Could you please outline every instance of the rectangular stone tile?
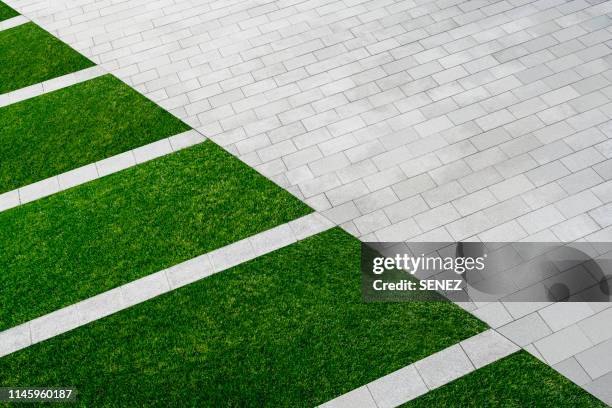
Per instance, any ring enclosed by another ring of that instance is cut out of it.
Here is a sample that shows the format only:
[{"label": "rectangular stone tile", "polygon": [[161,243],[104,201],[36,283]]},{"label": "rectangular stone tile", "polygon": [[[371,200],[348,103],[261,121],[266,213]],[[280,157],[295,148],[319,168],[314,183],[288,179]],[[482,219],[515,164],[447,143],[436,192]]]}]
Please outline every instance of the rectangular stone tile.
[{"label": "rectangular stone tile", "polygon": [[549,364],[554,365],[591,347],[592,344],[579,327],[575,325],[566,328],[540,340],[535,342],[536,347]]},{"label": "rectangular stone tile", "polygon": [[586,384],[592,381],[591,379],[574,357],[571,357],[559,363],[554,365],[553,368],[570,380],[576,384],[581,386]]},{"label": "rectangular stone tile", "polygon": [[467,374],[475,369],[473,365],[463,350],[459,345],[455,345],[419,361],[414,364],[428,388],[433,389],[439,387]]},{"label": "rectangular stone tile", "polygon": [[590,316],[594,313],[587,303],[579,302],[558,302],[542,309],[538,312],[550,328],[554,331],[558,331],[582,320]]},{"label": "rectangular stone tile", "polygon": [[561,213],[552,205],[547,206],[520,217],[517,220],[526,231],[530,234],[532,234],[543,229],[553,226],[564,221],[565,219]]},{"label": "rectangular stone tile", "polygon": [[600,227],[586,214],[582,214],[552,227],[551,229],[558,238],[563,242],[570,242],[579,239],[600,229]]},{"label": "rectangular stone tile", "polygon": [[419,214],[414,217],[416,221],[421,228],[425,232],[446,224],[460,218],[460,215],[451,204],[446,204],[420,214]]},{"label": "rectangular stone tile", "polygon": [[59,191],[60,189],[59,183],[57,177],[52,177],[20,188],[19,191],[20,202],[23,204],[48,196],[53,194]]},{"label": "rectangular stone tile", "polygon": [[422,196],[427,203],[431,207],[436,207],[456,199],[465,195],[465,192],[459,183],[454,181],[435,188],[422,193]]},{"label": "rectangular stone tile", "polygon": [[364,385],[323,404],[318,407],[323,408],[357,408],[355,407],[364,408],[378,408],[367,387]]},{"label": "rectangular stone tile", "polygon": [[578,325],[593,343],[596,344],[612,338],[612,308],[608,308],[598,313],[579,322]]},{"label": "rectangular stone tile", "polygon": [[423,232],[422,230],[412,218],[409,218],[379,230],[375,232],[376,237],[383,242],[403,242]]},{"label": "rectangular stone tile", "polygon": [[584,191],[573,195],[558,201],[555,205],[558,210],[562,213],[564,217],[568,219],[602,205],[601,201],[589,190]]},{"label": "rectangular stone tile", "polygon": [[497,328],[513,321],[512,317],[507,311],[504,307],[502,303],[498,302],[493,302],[486,305],[473,310],[472,313],[477,317],[482,320],[486,323],[493,328]]},{"label": "rectangular stone tile", "polygon": [[374,381],[367,385],[375,401],[378,408],[392,408],[426,393],[428,389],[416,369],[414,365],[409,365]]},{"label": "rectangular stone tile", "polygon": [[446,226],[447,231],[451,234],[456,241],[460,241],[473,236],[490,228],[491,228],[492,224],[491,220],[482,212],[478,212],[452,222]]},{"label": "rectangular stone tile", "polygon": [[576,359],[589,375],[591,378],[596,379],[612,371],[612,338],[576,355]]},{"label": "rectangular stone tile", "polygon": [[603,179],[594,171],[590,168],[589,168],[573,173],[559,180],[558,179],[558,183],[568,194],[574,194],[585,189],[590,188],[599,184],[603,182]]},{"label": "rectangular stone tile", "polygon": [[534,188],[533,184],[528,180],[526,176],[521,174],[489,187],[490,191],[495,195],[498,200],[503,201],[507,199],[530,190]]},{"label": "rectangular stone tile", "polygon": [[460,344],[463,349],[476,369],[483,367],[515,352],[521,348],[494,330],[491,329],[463,341]]},{"label": "rectangular stone tile", "polygon": [[607,404],[612,406],[612,387],[609,386],[612,382],[612,373],[609,373],[591,382],[584,385],[585,389],[603,401]]},{"label": "rectangular stone tile", "polygon": [[28,322],[0,332],[0,357],[7,355],[24,348],[32,344],[30,328],[30,323]]},{"label": "rectangular stone tile", "polygon": [[8,192],[0,194],[0,212],[20,205],[19,193],[18,190],[13,190]]},{"label": "rectangular stone tile", "polygon": [[72,305],[40,317],[30,321],[29,324],[31,332],[31,338],[33,344],[37,343],[66,332],[79,326],[81,322],[76,306]]},{"label": "rectangular stone tile", "polygon": [[503,335],[518,345],[523,346],[534,342],[551,334],[552,332],[541,317],[541,316],[536,313],[531,313],[531,314],[509,323],[499,328],[498,331]]}]

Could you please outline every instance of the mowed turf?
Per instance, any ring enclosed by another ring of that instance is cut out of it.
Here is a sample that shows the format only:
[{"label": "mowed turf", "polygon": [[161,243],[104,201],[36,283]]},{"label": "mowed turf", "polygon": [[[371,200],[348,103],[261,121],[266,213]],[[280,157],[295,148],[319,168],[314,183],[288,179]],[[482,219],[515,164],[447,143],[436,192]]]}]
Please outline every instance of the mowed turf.
[{"label": "mowed turf", "polygon": [[0,3],[0,21],[2,21],[16,16],[19,15],[17,12],[7,5],[1,2]]},{"label": "mowed turf", "polygon": [[0,193],[14,189],[129,150],[187,130],[188,126],[111,75],[101,77],[12,105],[0,109]]},{"label": "mowed turf", "polygon": [[432,391],[402,406],[403,408],[458,407],[548,407],[552,408],[563,407],[607,407],[603,403],[525,351],[520,351],[499,361],[471,373],[448,384]]},{"label": "mowed turf", "polygon": [[120,285],[310,213],[310,208],[208,140],[201,144],[31,203],[0,213],[0,330],[5,329]]},{"label": "mowed turf", "polygon": [[28,385],[35,386],[73,385],[78,389],[80,406],[96,406],[311,407],[340,395],[486,329],[484,324],[453,304],[446,302],[364,303],[361,298],[360,242],[339,229],[332,229],[93,323],[0,359],[0,376],[3,386]]},{"label": "mowed turf", "polygon": [[28,23],[6,30],[0,31],[0,94],[21,88],[63,75],[83,69],[94,65],[91,61],[33,23]]}]

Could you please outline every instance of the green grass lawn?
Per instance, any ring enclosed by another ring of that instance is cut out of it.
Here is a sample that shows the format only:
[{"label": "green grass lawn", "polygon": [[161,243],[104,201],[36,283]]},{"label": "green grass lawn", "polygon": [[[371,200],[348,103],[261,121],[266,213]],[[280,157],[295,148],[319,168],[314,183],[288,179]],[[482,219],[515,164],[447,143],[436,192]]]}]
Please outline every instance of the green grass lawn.
[{"label": "green grass lawn", "polygon": [[0,213],[0,325],[0,330],[5,329],[112,288],[312,212],[307,206],[208,140],[201,144],[31,203]]},{"label": "green grass lawn", "polygon": [[98,78],[18,103],[0,109],[0,193],[17,188],[155,141],[188,130],[188,126],[119,80],[110,75]]},{"label": "green grass lawn", "polygon": [[0,359],[1,386],[29,385],[34,386],[73,385],[79,390],[80,406],[110,406],[311,407],[331,399],[484,330],[484,324],[453,304],[444,302],[364,303],[361,298],[360,242],[339,229],[332,229],[75,330]]},{"label": "green grass lawn", "polygon": [[7,5],[1,2],[0,3],[0,21],[2,21],[16,16],[19,15],[17,12]]},{"label": "green grass lawn", "polygon": [[6,30],[0,31],[0,94],[8,92],[86,68],[94,65],[91,61],[33,23],[28,23]]},{"label": "green grass lawn", "polygon": [[543,407],[607,407],[603,403],[525,351],[520,351],[499,361],[471,373],[448,384],[432,391],[402,406],[403,408],[434,407]]}]

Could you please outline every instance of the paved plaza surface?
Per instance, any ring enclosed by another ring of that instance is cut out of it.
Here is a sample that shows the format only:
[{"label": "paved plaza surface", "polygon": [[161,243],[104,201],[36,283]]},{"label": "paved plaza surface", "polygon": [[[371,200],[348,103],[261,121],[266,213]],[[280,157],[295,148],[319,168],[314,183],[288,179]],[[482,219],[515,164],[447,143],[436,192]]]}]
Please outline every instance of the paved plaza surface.
[{"label": "paved plaza surface", "polygon": [[[363,241],[453,241],[477,239],[485,241],[612,241],[612,1],[582,0],[469,0],[343,0],[257,0],[217,1],[177,0],[6,0],[8,4],[156,102]],[[612,310],[607,303],[492,303],[465,306],[504,335],[606,402],[612,404]]]}]

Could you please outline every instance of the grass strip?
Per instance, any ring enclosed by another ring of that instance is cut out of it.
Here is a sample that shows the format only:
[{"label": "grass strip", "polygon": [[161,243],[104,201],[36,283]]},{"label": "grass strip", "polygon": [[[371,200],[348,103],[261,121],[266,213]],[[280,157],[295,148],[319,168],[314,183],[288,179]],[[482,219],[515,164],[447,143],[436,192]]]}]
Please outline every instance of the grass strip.
[{"label": "grass strip", "polygon": [[93,66],[92,62],[35,24],[30,22],[7,30],[0,31],[0,94],[5,93],[86,68]]},{"label": "grass strip", "polygon": [[453,304],[444,302],[364,303],[361,298],[360,261],[360,242],[337,228],[312,237],[57,337],[0,359],[0,376],[3,386],[22,384],[46,386],[71,384],[79,390],[80,406],[262,406],[313,407],[486,329],[484,324]]},{"label": "grass strip", "polygon": [[99,293],[292,220],[311,212],[307,206],[213,143],[208,141],[201,144],[5,212],[0,213],[0,315],[0,329],[5,329]]},{"label": "grass strip", "polygon": [[187,130],[188,126],[113,76],[106,75],[76,85],[5,107],[0,110],[0,192],[8,191],[132,149]]},{"label": "grass strip", "polygon": [[0,21],[2,21],[19,15],[17,12],[7,5],[2,2],[0,2]]},{"label": "grass strip", "polygon": [[403,408],[434,407],[489,407],[493,406],[518,407],[607,407],[603,403],[525,351],[520,351],[471,373],[448,384],[432,391],[402,406]]}]

